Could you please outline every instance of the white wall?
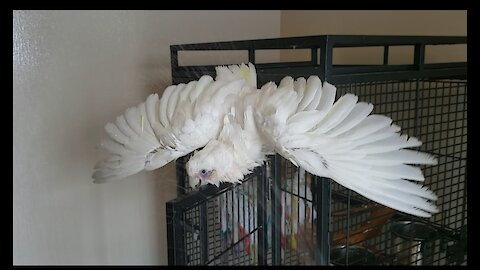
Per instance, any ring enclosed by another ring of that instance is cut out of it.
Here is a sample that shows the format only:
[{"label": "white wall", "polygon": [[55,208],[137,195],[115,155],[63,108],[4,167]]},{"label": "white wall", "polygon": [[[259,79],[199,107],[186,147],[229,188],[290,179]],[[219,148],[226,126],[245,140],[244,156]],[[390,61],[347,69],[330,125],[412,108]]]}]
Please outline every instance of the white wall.
[{"label": "white wall", "polygon": [[13,11],[13,18],[13,121],[13,211],[13,264],[167,264],[165,202],[176,197],[174,164],[153,172],[144,172],[123,181],[99,185],[91,183],[92,166],[102,155],[94,146],[104,135],[102,126],[131,106],[143,101],[149,93],[162,90],[171,82],[170,71],[169,44],[278,37],[280,33],[280,11]]}]

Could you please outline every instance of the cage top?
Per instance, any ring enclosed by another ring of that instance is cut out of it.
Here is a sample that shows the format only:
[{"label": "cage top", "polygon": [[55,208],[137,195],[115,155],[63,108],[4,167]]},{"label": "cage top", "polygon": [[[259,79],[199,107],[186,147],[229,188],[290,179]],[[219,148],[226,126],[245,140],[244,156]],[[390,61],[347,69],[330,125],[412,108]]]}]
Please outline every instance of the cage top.
[{"label": "cage top", "polygon": [[415,36],[393,35],[315,35],[313,36],[306,36],[288,37],[261,39],[225,41],[200,43],[170,45],[172,50],[209,50],[213,49],[218,50],[265,49],[294,49],[318,47],[326,43],[335,47],[356,47],[360,46],[401,45],[427,44],[429,45],[452,44],[460,44],[467,43],[467,36]]},{"label": "cage top", "polygon": [[[191,66],[179,65],[179,51],[219,51],[248,50],[248,61],[256,65],[259,83],[263,84],[269,81],[279,82],[285,75],[296,77],[307,77],[311,75],[317,75],[323,80],[334,84],[391,80],[432,79],[466,79],[467,61],[453,62],[448,61],[431,63],[425,63],[426,47],[432,45],[444,45],[467,44],[467,36],[404,36],[382,35],[318,35],[316,36],[288,37],[264,39],[214,42],[176,45],[170,45],[173,83],[183,83],[199,78],[201,74],[215,76],[215,65],[197,65]],[[335,56],[334,47],[383,47],[383,63],[377,64],[335,64],[332,60]],[[257,63],[255,59],[257,50],[310,49],[310,59],[305,61]],[[393,65],[389,63],[389,50],[390,46],[411,46],[413,50],[412,63]]]}]

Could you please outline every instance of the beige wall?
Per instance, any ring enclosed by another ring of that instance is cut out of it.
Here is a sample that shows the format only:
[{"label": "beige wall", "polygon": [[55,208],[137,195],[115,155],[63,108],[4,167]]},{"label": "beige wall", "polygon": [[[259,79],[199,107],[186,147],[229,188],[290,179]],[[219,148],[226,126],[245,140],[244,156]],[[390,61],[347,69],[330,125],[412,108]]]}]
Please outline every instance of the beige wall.
[{"label": "beige wall", "polygon": [[172,165],[153,172],[144,172],[119,182],[98,185],[92,183],[91,175],[94,163],[102,155],[94,147],[103,135],[103,126],[127,108],[144,100],[149,93],[161,90],[171,82],[169,44],[276,37],[280,34],[280,11],[274,11],[32,11],[13,11],[13,121],[13,264],[167,264],[165,202],[176,196],[175,172]]},{"label": "beige wall", "polygon": [[[378,10],[370,11],[298,11],[281,11],[281,33],[282,37],[313,35],[333,34],[372,35],[435,35],[458,36],[467,35],[467,11],[460,11],[386,11]],[[343,64],[349,63],[356,64],[380,64],[383,59],[383,48],[376,48],[354,49],[343,49],[338,54],[334,52],[334,63]],[[426,61],[432,62],[445,61],[464,61],[466,57],[466,46],[459,45],[440,48],[427,48]],[[392,64],[405,64],[413,59],[413,47],[409,48],[401,48],[390,51]],[[302,52],[298,53],[287,51],[281,54],[283,60],[303,59],[309,56]]]}]

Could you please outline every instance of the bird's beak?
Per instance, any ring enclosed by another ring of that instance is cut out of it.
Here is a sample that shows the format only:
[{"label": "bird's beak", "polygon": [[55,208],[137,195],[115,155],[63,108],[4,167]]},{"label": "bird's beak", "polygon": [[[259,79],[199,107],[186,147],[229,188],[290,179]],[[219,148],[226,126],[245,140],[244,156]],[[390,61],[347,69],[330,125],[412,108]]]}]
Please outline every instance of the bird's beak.
[{"label": "bird's beak", "polygon": [[199,177],[198,182],[195,186],[195,189],[200,189],[198,188],[202,185],[201,184],[202,181]]}]

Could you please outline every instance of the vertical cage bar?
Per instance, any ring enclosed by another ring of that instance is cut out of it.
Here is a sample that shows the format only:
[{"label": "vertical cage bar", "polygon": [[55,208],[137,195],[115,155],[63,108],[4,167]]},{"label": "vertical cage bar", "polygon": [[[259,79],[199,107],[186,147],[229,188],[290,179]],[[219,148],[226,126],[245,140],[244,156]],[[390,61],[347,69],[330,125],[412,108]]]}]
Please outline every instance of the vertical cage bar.
[{"label": "vertical cage bar", "polygon": [[166,206],[167,226],[167,236],[168,258],[168,265],[185,265],[185,255],[184,232],[184,228],[180,221],[182,218],[181,214],[184,212],[176,210],[173,202],[167,202]]},{"label": "vertical cage bar", "polygon": [[275,154],[273,161],[273,168],[272,191],[271,205],[272,207],[271,211],[272,215],[272,233],[271,237],[272,249],[272,265],[281,265],[281,218],[282,214],[281,203],[281,192],[280,188],[281,182],[281,157],[279,154]]},{"label": "vertical cage bar", "polygon": [[255,50],[253,49],[248,49],[248,58],[250,63],[255,64]]},{"label": "vertical cage bar", "polygon": [[314,47],[315,48],[311,48],[311,62],[313,65],[317,65],[318,55],[318,48]]},{"label": "vertical cage bar", "polygon": [[317,216],[316,233],[317,231],[316,239],[317,247],[315,250],[315,260],[318,265],[329,265],[330,247],[330,218],[331,188],[331,184],[330,179],[316,176],[315,178],[316,184],[316,197],[317,195],[316,204]]},{"label": "vertical cage bar", "polygon": [[388,65],[389,51],[389,46],[384,46],[383,62],[383,65]]},{"label": "vertical cage bar", "polygon": [[200,205],[200,231],[201,255],[200,259],[202,264],[205,264],[208,260],[208,225],[207,218],[208,214],[207,209],[207,201],[206,201]]},{"label": "vertical cage bar", "polygon": [[[315,261],[317,265],[329,265],[330,257],[330,215],[331,193],[331,184],[330,179],[322,178],[315,176],[314,182],[316,182],[315,190],[316,200],[315,199],[317,215],[316,226],[316,243],[317,247],[315,249]],[[325,36],[320,43],[321,56],[320,59],[320,73],[319,75],[324,82],[330,79],[330,75],[333,64],[333,45],[328,36]]]},{"label": "vertical cage bar", "polygon": [[418,137],[419,135],[418,131],[419,125],[418,126],[420,115],[420,105],[419,101],[420,97],[420,81],[418,78],[416,81],[415,97],[414,120],[414,125],[413,136]]},{"label": "vertical cage bar", "polygon": [[177,83],[175,79],[176,79],[177,75],[176,71],[178,66],[178,50],[173,48],[173,46],[170,46],[170,51],[171,65],[172,83],[172,84],[176,84]]},{"label": "vertical cage bar", "polygon": [[266,174],[266,167],[264,164],[261,169],[257,169],[258,174],[257,175],[257,225],[258,229],[257,233],[258,245],[258,265],[267,265],[267,259],[266,236],[267,236],[266,231],[267,224],[266,215],[266,181],[267,183]]},{"label": "vertical cage bar", "polygon": [[421,43],[419,43],[414,45],[414,65],[418,67],[416,68],[420,71],[423,70],[425,57],[425,44]]},{"label": "vertical cage bar", "polygon": [[349,259],[350,255],[349,251],[350,247],[349,243],[350,241],[350,236],[351,216],[351,191],[349,188],[347,191],[347,212],[346,229],[347,227],[346,236],[346,256],[345,265],[349,265]]},{"label": "vertical cage bar", "polygon": [[318,75],[322,81],[326,81],[330,76],[330,70],[332,66],[332,62],[333,46],[328,42],[330,37],[326,36],[328,37],[323,37],[320,43],[320,56],[321,54],[320,61],[320,71]]},{"label": "vertical cage bar", "polygon": [[177,196],[184,194],[185,194],[185,176],[186,178],[185,169],[185,157],[181,157],[176,160],[176,166],[177,186]]},{"label": "vertical cage bar", "polygon": [[[461,229],[464,229],[465,225],[466,219],[465,215],[467,210],[465,209],[467,204],[467,185],[468,184],[464,183],[463,195],[462,210],[463,210],[461,216]],[[464,178],[467,179],[467,171],[465,166],[465,171],[464,176],[465,174]]]}]

